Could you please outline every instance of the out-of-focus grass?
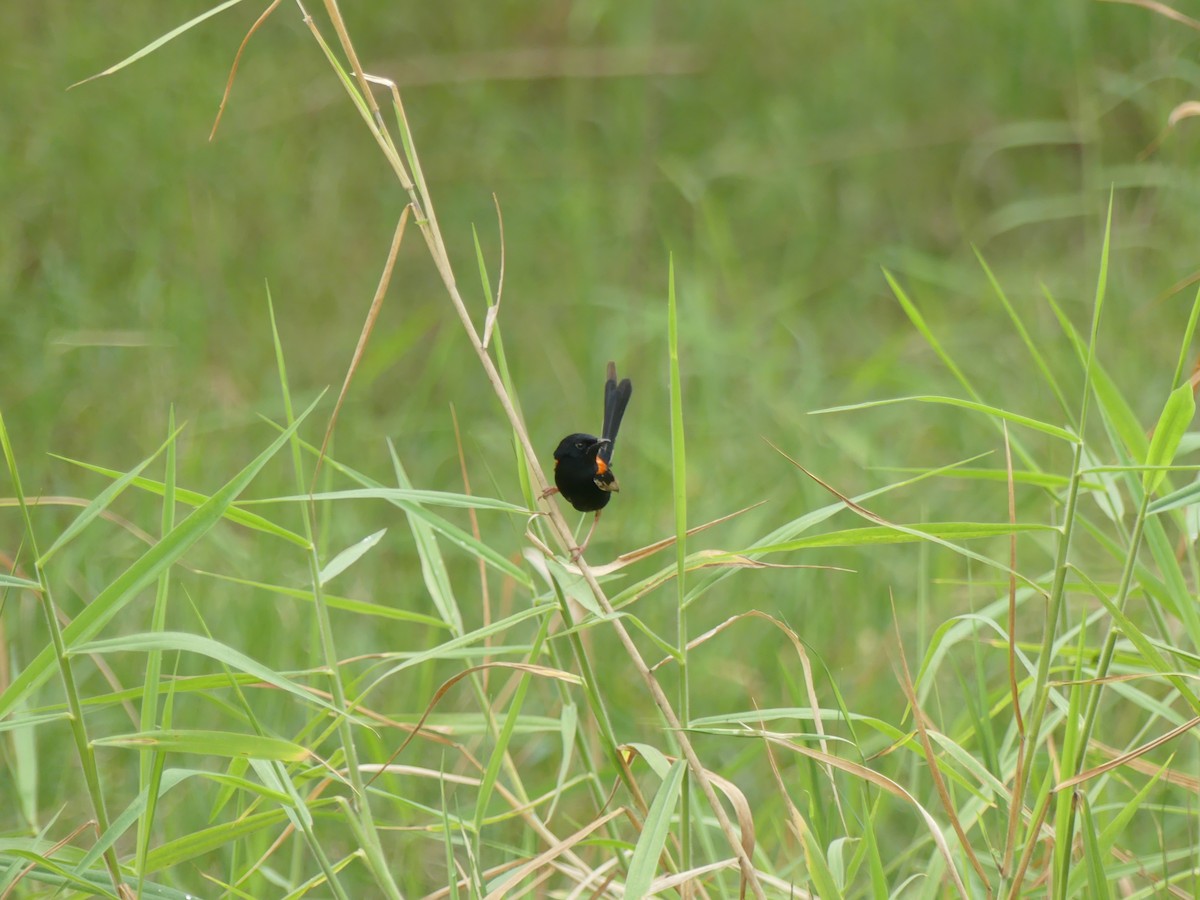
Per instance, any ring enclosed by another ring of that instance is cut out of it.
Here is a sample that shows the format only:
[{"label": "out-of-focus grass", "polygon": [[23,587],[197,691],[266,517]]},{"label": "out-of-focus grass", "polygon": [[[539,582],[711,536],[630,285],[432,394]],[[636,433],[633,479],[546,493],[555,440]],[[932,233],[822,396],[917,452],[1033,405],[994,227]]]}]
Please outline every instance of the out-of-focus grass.
[{"label": "out-of-focus grass", "polygon": [[[1101,357],[1148,428],[1166,396],[1191,293],[1158,299],[1195,269],[1197,183],[1187,123],[1145,162],[1137,155],[1158,136],[1170,108],[1200,91],[1189,32],[1133,7],[1104,4],[960,4],[929,13],[898,4],[594,4],[515,10],[502,5],[347,9],[366,70],[399,78],[461,286],[481,321],[471,224],[493,261],[498,253],[492,192],[503,207],[507,245],[503,324],[507,355],[535,442],[548,453],[564,430],[596,428],[603,361],[614,357],[637,384],[617,461],[624,489],[605,516],[594,548],[606,556],[673,533],[665,307],[667,251],[676,254],[691,523],[767,498],[770,503],[712,533],[711,546],[739,547],[831,499],[774,454],[763,436],[851,495],[897,478],[873,467],[935,467],[1000,448],[992,423],[952,409],[893,407],[809,420],[808,410],[886,396],[954,392],[957,387],[891,295],[879,267],[890,269],[991,405],[1061,423],[1056,401],[1008,323],[970,247],[982,249],[1065,388],[1078,394],[1081,369],[1040,292],[1044,281],[1082,330],[1091,309],[1104,208],[1115,185],[1115,225]],[[187,425],[177,449],[180,486],[213,492],[271,439],[258,415],[283,419],[264,298],[270,281],[293,388],[304,401],[341,379],[404,201],[291,6],[284,5],[252,40],[216,142],[205,141],[238,40],[259,11],[239,6],[112,78],[63,91],[173,27],[187,14],[164,4],[125,2],[98,23],[64,1],[3,12],[0,147],[0,397],[28,495],[93,497],[108,483],[46,456],[46,451],[128,469],[162,443],[170,402]],[[386,481],[388,436],[418,487],[460,490],[449,403],[456,406],[475,490],[520,503],[507,428],[448,308],[416,232],[407,238],[382,318],[338,426],[336,457]],[[859,574],[744,572],[691,609],[694,633],[753,606],[785,618],[829,666],[855,711],[882,714],[902,703],[886,653],[893,591],[905,636],[922,642],[949,617],[992,601],[998,586],[942,550],[904,545],[798,556],[857,569]],[[291,669],[312,641],[308,616],[266,594],[187,577],[174,629],[210,628],[265,664]],[[764,631],[761,645],[724,656],[697,715],[744,708],[746,695],[804,700],[786,638]],[[98,524],[61,554],[58,602],[71,617],[145,548],[127,532]],[[1008,505],[1002,483],[955,482],[887,494],[871,507],[892,520],[1005,520]],[[220,525],[186,562],[197,568],[302,586],[297,560],[260,535]],[[392,507],[344,504],[320,537],[324,558],[378,528],[391,528],[375,553],[383,568],[411,574],[417,551]],[[413,626],[334,614],[340,656],[413,645]],[[353,570],[338,591],[431,614],[419,581],[397,576],[394,594]],[[624,734],[637,733],[652,713],[625,677],[604,683]],[[32,606],[7,602],[5,635],[40,635]],[[0,517],[0,554],[27,566],[16,517]],[[273,464],[250,490],[264,496],[292,492],[288,468]],[[454,666],[420,669],[412,694],[417,710]],[[117,511],[145,527],[158,519],[154,502],[131,493]],[[1049,569],[1053,548],[1034,538],[1021,543],[1026,571]],[[492,519],[489,543],[510,555],[523,546],[519,519],[505,536]],[[660,593],[635,609],[654,628],[674,620]],[[1063,448],[1030,440],[1051,472],[1068,469]],[[158,815],[201,820],[205,804],[191,797]],[[38,516],[48,538],[71,520],[65,512]],[[613,657],[606,631],[591,629],[600,660]],[[34,806],[51,810],[61,798],[46,785]],[[692,657],[693,690],[706,664],[704,647]],[[66,742],[42,766],[69,766]],[[449,556],[454,578],[470,578],[465,559]],[[299,511],[272,514],[299,531]],[[495,616],[516,611],[499,590]],[[9,652],[18,670],[29,658],[19,645]]]}]

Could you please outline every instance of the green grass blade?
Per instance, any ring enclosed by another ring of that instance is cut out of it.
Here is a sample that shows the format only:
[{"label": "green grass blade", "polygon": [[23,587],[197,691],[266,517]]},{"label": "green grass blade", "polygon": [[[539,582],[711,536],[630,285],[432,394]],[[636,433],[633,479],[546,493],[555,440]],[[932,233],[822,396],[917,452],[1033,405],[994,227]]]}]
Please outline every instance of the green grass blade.
[{"label": "green grass blade", "polygon": [[180,35],[190,30],[202,22],[242,2],[242,0],[226,0],[226,2],[203,12],[158,38],[124,59],[102,71],[71,85],[72,88],[115,73],[151,54]]},{"label": "green grass blade", "polygon": [[[223,516],[230,522],[281,538],[293,544],[308,549],[309,543],[307,539],[276,524],[254,513],[229,505]],[[176,487],[175,493],[177,501],[196,508],[201,507],[212,498],[198,492]],[[121,472],[96,465],[56,455],[49,454],[53,457],[87,470],[111,478],[118,478],[122,476]],[[164,483],[142,477],[134,477],[130,482],[133,486],[145,491],[162,496],[165,492]]]},{"label": "green grass blade", "polygon": [[440,491],[379,487],[323,492],[307,495],[291,495],[242,501],[238,507],[284,503],[300,503],[365,499],[377,499],[391,502],[402,501],[426,505],[454,508],[496,510],[529,516],[530,511],[527,507],[492,498]]},{"label": "green grass blade", "polygon": [[[463,621],[445,563],[433,529],[424,517],[409,515],[408,520],[416,544],[426,588],[439,614],[457,636],[464,633]],[[393,445],[389,439],[388,446],[396,479],[402,489],[411,489],[411,484]],[[472,539],[481,549],[486,546]]]},{"label": "green grass blade", "polygon": [[[182,837],[159,845],[149,853],[146,863],[148,873],[176,866],[205,855],[239,846],[242,839],[260,833],[271,835],[288,822],[287,814],[282,808],[240,816],[234,821],[224,822],[205,828],[191,831]],[[321,805],[328,805],[329,800]]]},{"label": "green grass blade", "polygon": [[[144,865],[153,835],[158,801],[165,762],[165,753],[143,754],[139,759],[139,796],[146,798],[145,809],[137,817],[136,855],[139,884],[144,883]],[[175,525],[176,501],[176,444],[175,411],[172,405],[168,415],[168,431],[171,436],[167,443],[167,455],[165,463],[163,505],[160,523],[160,535],[168,535]],[[143,687],[140,714],[140,728],[145,731],[158,727],[158,697],[161,687],[162,653],[156,650],[147,655],[145,681]],[[159,576],[150,630],[164,632],[168,608],[172,570],[167,566]],[[169,699],[162,727],[169,727],[172,707]]]},{"label": "green grass blade", "polygon": [[[328,607],[359,615],[365,615],[415,623],[436,628],[449,628],[440,618],[396,607],[387,606],[340,596],[324,594],[322,599]],[[312,590],[295,588],[244,579],[222,574],[198,570],[197,574],[308,603],[315,602]]]},{"label": "green grass blade", "polygon": [[776,553],[821,547],[858,547],[883,544],[895,544],[915,542],[930,538],[940,538],[946,540],[971,540],[1025,533],[1061,533],[1061,529],[1055,526],[1030,523],[989,523],[955,522],[933,523],[925,522],[911,525],[885,526],[873,526],[835,531],[770,545],[756,545],[751,549],[738,551],[739,555]]},{"label": "green grass blade", "polygon": [[[517,685],[502,726],[496,739],[477,793],[474,822],[477,831],[481,830],[498,776],[520,716],[532,677],[529,672],[522,672],[516,675]],[[552,617],[546,615],[541,621],[528,656],[528,663],[536,664],[547,636]]]},{"label": "green grass blade", "polygon": [[883,273],[893,293],[911,322],[959,383],[968,393],[974,402],[981,403],[981,398],[961,369],[945,349],[925,320],[923,316],[890,271],[885,268]]},{"label": "green grass blade", "polygon": [[1189,485],[1166,494],[1149,504],[1147,511],[1148,515],[1155,515],[1196,503],[1200,498],[1200,480]]},{"label": "green grass blade", "polygon": [[1108,900],[1111,896],[1108,877],[1105,866],[1108,858],[1098,839],[1097,828],[1086,792],[1081,791],[1076,795],[1082,811],[1081,823],[1088,888],[1087,896],[1096,900]]},{"label": "green grass blade", "polygon": [[8,574],[0,573],[0,587],[5,588],[10,588],[33,591],[39,594],[42,590],[42,585],[36,581]]},{"label": "green grass blade", "polygon": [[1144,459],[1148,449],[1148,441],[1143,426],[1115,382],[1100,362],[1095,359],[1075,327],[1047,288],[1043,285],[1043,294],[1056,317],[1064,333],[1072,343],[1079,361],[1088,375],[1088,386],[1093,393],[1106,420],[1117,435],[1129,456],[1134,460]]},{"label": "green grass blade", "polygon": [[341,712],[317,694],[301,687],[282,675],[232,647],[207,637],[190,633],[165,631],[157,633],[144,633],[76,644],[68,650],[69,657],[93,654],[101,655],[113,653],[146,652],[153,650],[192,653],[208,657],[232,668],[253,676],[290,694],[307,704],[319,706],[336,715]]},{"label": "green grass blade", "polygon": [[1080,440],[1076,434],[1060,427],[978,402],[951,397],[930,395],[913,395],[820,409],[811,411],[809,415],[820,415],[861,410],[876,407],[905,403],[930,403],[958,407],[981,413],[993,418],[1005,420],[1074,444]]},{"label": "green grass blade", "polygon": [[1172,381],[1172,385],[1178,385],[1183,381],[1185,373],[1188,369],[1188,362],[1192,344],[1200,318],[1200,290],[1198,290],[1193,302],[1188,322],[1184,330],[1180,344],[1180,351]]},{"label": "green grass blade", "polygon": [[[672,488],[675,535],[676,569],[675,575],[676,599],[676,653],[679,670],[677,713],[682,727],[687,728],[691,717],[691,681],[688,655],[689,630],[686,585],[687,563],[687,468],[679,344],[679,320],[673,255],[670,255],[668,271],[668,350]],[[681,774],[683,798],[680,822],[681,867],[686,870],[692,867],[693,853],[691,780],[686,770]]]},{"label": "green grass blade", "polygon": [[1037,345],[978,247],[972,247],[973,251],[995,294],[1003,307],[1046,384],[1050,387],[1064,415],[1069,421],[1073,420],[1072,412],[1062,389]]},{"label": "green grass blade", "polygon": [[214,757],[242,757],[293,762],[303,762],[311,759],[310,751],[294,742],[278,738],[233,732],[206,730],[164,729],[119,734],[93,739],[92,743],[97,746],[160,752],[188,753]]},{"label": "green grass blade", "polygon": [[1101,253],[1100,267],[1098,272],[1090,334],[1088,342],[1084,374],[1084,382],[1081,400],[1082,406],[1079,418],[1081,434],[1085,433],[1092,384],[1092,380],[1101,319],[1106,295],[1111,241],[1114,192],[1110,188],[1110,194]]},{"label": "green grass blade", "polygon": [[670,829],[671,821],[678,802],[687,764],[682,760],[677,760],[672,765],[656,792],[633,853],[625,886],[625,896],[638,898],[647,896],[651,884],[658,870],[659,863]]},{"label": "green grass blade", "polygon": [[349,568],[376,546],[386,533],[388,529],[380,529],[353,544],[339,553],[321,569],[318,582],[323,586]]},{"label": "green grass blade", "polygon": [[[1154,431],[1146,457],[1146,466],[1151,467],[1167,467],[1173,460],[1181,439],[1191,423],[1195,413],[1195,399],[1191,384],[1182,384],[1169,395]],[[1148,494],[1154,493],[1168,474],[1161,468],[1152,468],[1143,473],[1143,491]]]},{"label": "green grass blade", "polygon": [[[276,438],[266,449],[221,489],[196,509],[173,530],[144,554],[96,596],[63,631],[63,638],[69,648],[94,636],[166,568],[172,565],[223,518],[236,498],[285,443],[319,402],[319,397],[293,424]],[[12,681],[0,696],[0,717],[8,713],[18,700],[28,695],[47,680],[53,672],[54,648],[47,645]]]},{"label": "green grass blade", "polygon": [[151,462],[155,460],[166,448],[174,446],[174,442],[182,428],[173,431],[165,442],[151,455],[133,469],[118,478],[89,503],[36,562],[37,566],[44,567],[58,550],[67,544],[86,528],[89,524],[110,506]]}]

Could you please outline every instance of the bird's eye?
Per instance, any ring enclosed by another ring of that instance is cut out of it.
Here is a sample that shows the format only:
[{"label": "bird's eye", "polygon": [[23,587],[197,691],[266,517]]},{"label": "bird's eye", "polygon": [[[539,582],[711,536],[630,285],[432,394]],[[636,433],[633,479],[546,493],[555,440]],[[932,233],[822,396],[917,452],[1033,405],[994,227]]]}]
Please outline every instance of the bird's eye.
[{"label": "bird's eye", "polygon": [[579,442],[577,441],[574,445],[576,449],[584,449],[584,445],[585,446],[583,442]]}]

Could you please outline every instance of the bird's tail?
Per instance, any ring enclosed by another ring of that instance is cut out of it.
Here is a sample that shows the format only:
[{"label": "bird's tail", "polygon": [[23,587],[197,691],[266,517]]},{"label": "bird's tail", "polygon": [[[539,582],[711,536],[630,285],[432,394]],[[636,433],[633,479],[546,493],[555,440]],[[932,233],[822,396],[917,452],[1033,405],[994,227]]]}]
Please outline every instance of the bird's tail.
[{"label": "bird's tail", "polygon": [[618,384],[615,362],[608,362],[605,389],[603,429],[601,436],[611,442],[601,448],[599,456],[607,462],[611,459],[618,431],[626,408],[631,397],[632,385],[628,378],[621,380]]}]

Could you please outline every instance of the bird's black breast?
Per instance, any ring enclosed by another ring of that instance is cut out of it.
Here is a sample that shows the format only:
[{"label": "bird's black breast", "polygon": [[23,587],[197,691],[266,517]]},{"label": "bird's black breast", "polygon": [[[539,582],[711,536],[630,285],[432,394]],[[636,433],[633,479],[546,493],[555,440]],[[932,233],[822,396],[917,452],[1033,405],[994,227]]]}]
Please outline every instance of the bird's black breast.
[{"label": "bird's black breast", "polygon": [[558,461],[555,468],[555,483],[563,497],[577,510],[583,512],[598,511],[607,505],[612,494],[600,489],[595,482],[595,465],[587,460],[565,458]]},{"label": "bird's black breast", "polygon": [[605,507],[610,499],[610,492],[602,490],[596,485],[597,469],[595,444],[599,440],[595,436],[580,433],[566,436],[560,443],[554,454],[555,462],[554,478],[556,487],[566,500],[577,510],[583,512],[597,511]]}]

